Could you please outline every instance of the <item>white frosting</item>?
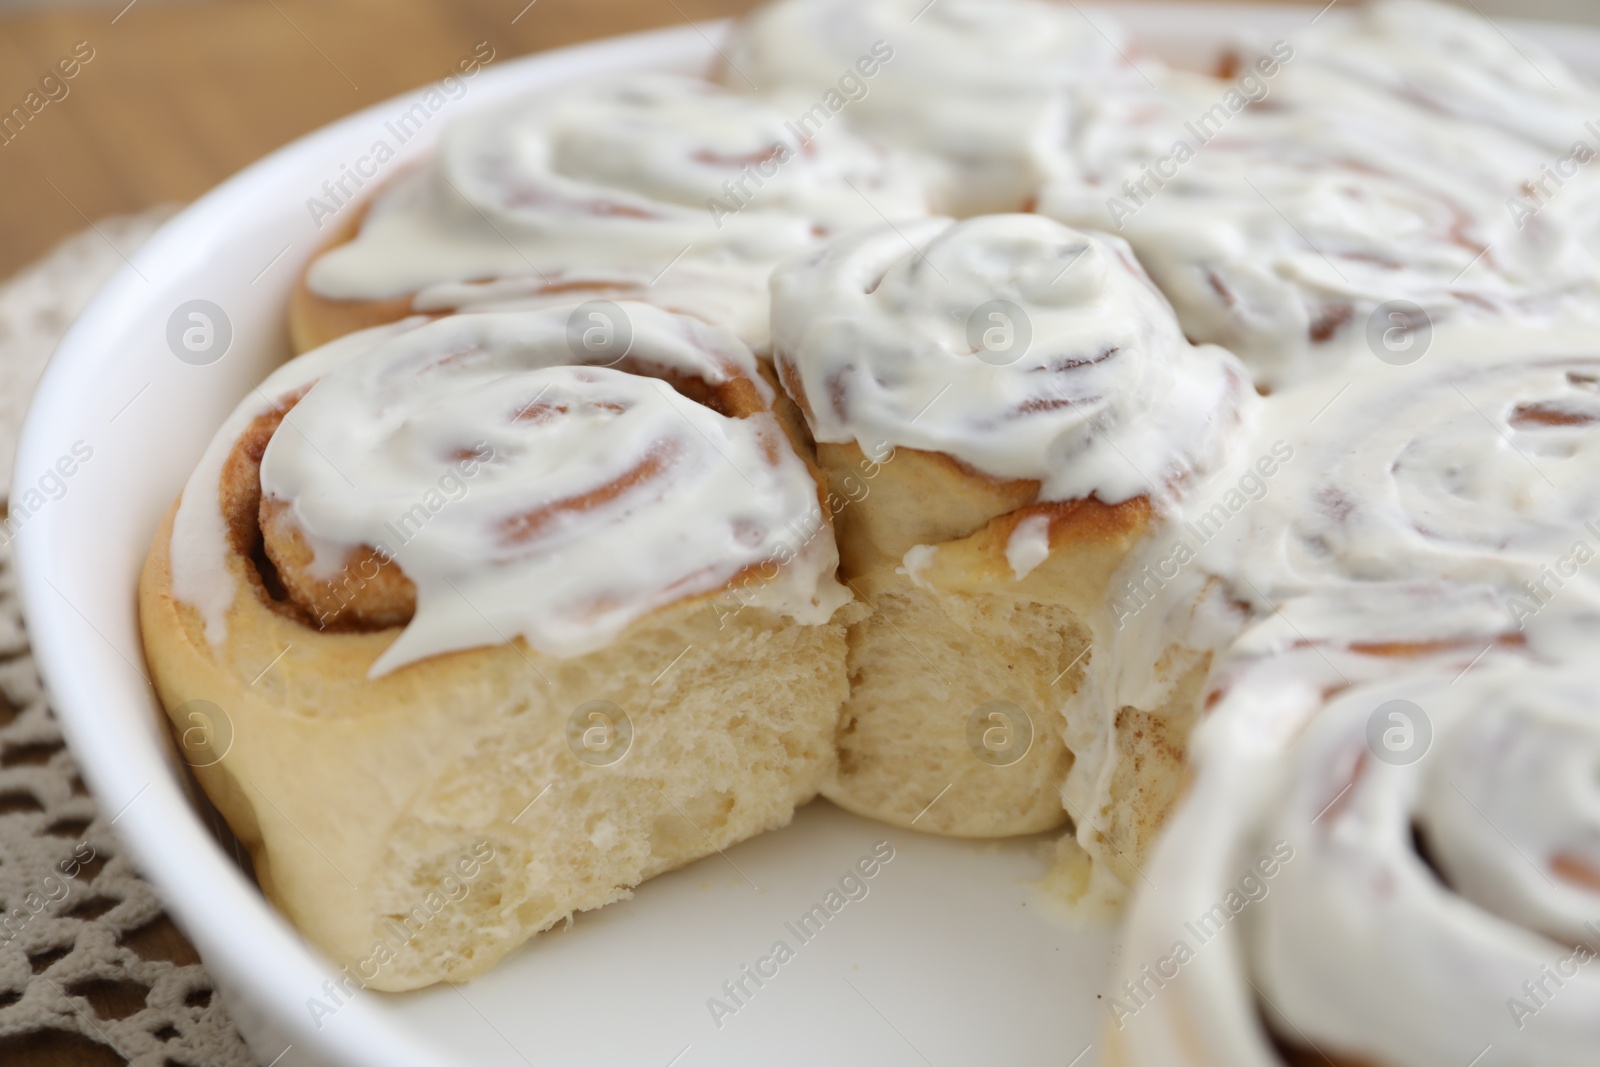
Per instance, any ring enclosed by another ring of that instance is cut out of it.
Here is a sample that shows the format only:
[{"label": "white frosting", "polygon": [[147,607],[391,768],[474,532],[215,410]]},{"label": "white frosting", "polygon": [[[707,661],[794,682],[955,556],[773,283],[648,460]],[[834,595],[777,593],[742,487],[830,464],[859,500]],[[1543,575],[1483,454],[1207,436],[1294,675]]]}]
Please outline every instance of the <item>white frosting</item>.
[{"label": "white frosting", "polygon": [[1531,693],[1525,679],[1485,694],[1469,720],[1443,743],[1416,803],[1418,821],[1428,840],[1432,858],[1456,891],[1498,916],[1567,944],[1600,945],[1600,897],[1600,732],[1593,706],[1595,671],[1584,668],[1566,679],[1541,678]]},{"label": "white frosting", "polygon": [[[336,357],[321,349],[279,371],[263,390],[271,398],[295,383],[315,382],[274,435],[260,465],[263,493],[291,503],[293,518],[319,548],[381,547],[416,585],[417,614],[372,668],[375,676],[436,654],[521,638],[548,655],[573,656],[607,646],[628,624],[665,605],[720,589],[747,568],[764,568],[746,599],[811,624],[823,623],[849,596],[832,576],[838,560],[830,537],[807,535],[826,528],[815,483],[769,413],[734,419],[690,401],[647,372],[696,378],[714,386],[744,376],[771,399],[748,349],[724,331],[643,304],[623,304],[634,334],[624,368],[576,365],[567,332],[571,308],[458,317],[339,343]],[[213,587],[220,529],[213,471],[204,465],[186,493],[174,550],[175,588],[214,619],[230,600]],[[235,415],[214,448],[231,446],[243,415]],[[461,471],[463,457],[487,457],[471,474]],[[201,547],[199,564],[177,550],[179,544]],[[255,397],[241,411],[261,412],[265,398]]]},{"label": "white frosting", "polygon": [[[1142,82],[1089,98],[1041,196],[1040,211],[1072,223],[1125,235],[1173,303],[1189,336],[1226,345],[1252,366],[1258,382],[1276,389],[1370,355],[1371,335],[1408,322],[1378,312],[1389,301],[1410,301],[1437,325],[1455,317],[1553,317],[1600,306],[1600,270],[1573,215],[1594,200],[1600,167],[1575,167],[1547,208],[1520,214],[1508,206],[1527,182],[1538,180],[1581,137],[1600,153],[1600,126],[1585,128],[1585,120],[1600,120],[1600,94],[1566,74],[1551,88],[1485,19],[1433,4],[1380,5],[1354,25],[1334,18],[1284,41],[1243,52],[1247,71],[1231,82],[1150,68],[1155,88]],[[1559,99],[1566,131],[1557,149],[1548,144],[1552,99]],[[1535,116],[1546,138],[1520,137],[1523,116]],[[1470,119],[1499,116],[1494,128]]]},{"label": "white frosting", "polygon": [[[1597,977],[1585,973],[1536,1005],[1521,986],[1574,954],[1572,946],[1538,936],[1538,930],[1581,929],[1600,903],[1593,886],[1549,887],[1572,862],[1550,863],[1567,851],[1591,860],[1600,814],[1594,798],[1594,717],[1582,709],[1583,690],[1593,691],[1594,670],[1583,661],[1597,634],[1595,603],[1543,617],[1530,628],[1526,652],[1496,633],[1494,612],[1476,618],[1487,626],[1471,637],[1434,595],[1412,602],[1411,617],[1438,619],[1433,646],[1396,655],[1363,654],[1340,629],[1355,619],[1349,613],[1290,609],[1246,632],[1212,679],[1213,708],[1190,745],[1196,780],[1149,863],[1129,920],[1122,973],[1108,994],[1119,1061],[1139,1065],[1282,1067],[1266,1023],[1286,1042],[1346,1062],[1402,1067],[1470,1061],[1492,1043],[1496,1062],[1573,1064],[1591,1060]],[[1421,707],[1409,740],[1428,753],[1409,765],[1380,759],[1369,732],[1402,726],[1380,709],[1397,698]],[[1485,883],[1539,883],[1550,890],[1541,915],[1517,918],[1479,889]],[[1541,801],[1549,803],[1536,832],[1493,809],[1497,794],[1513,806]],[[1393,597],[1367,612],[1354,639],[1382,636],[1401,600]],[[1452,884],[1444,887],[1411,845],[1415,823]],[[1507,1006],[1514,996],[1540,1009],[1522,1028]],[[1567,771],[1548,787],[1520,773],[1535,767]],[[1489,750],[1515,734],[1522,741],[1500,759]],[[1557,733],[1545,728],[1553,720],[1575,751],[1558,753]]]},{"label": "white frosting", "polygon": [[908,549],[902,559],[901,571],[917,586],[932,591],[935,587],[927,580],[927,571],[931,568],[937,554],[937,546],[920,544]]},{"label": "white frosting", "polygon": [[781,0],[762,8],[740,23],[725,50],[730,61],[722,76],[729,87],[779,96],[801,112],[822,101],[848,101],[840,113],[885,142],[907,148],[926,163],[944,210],[956,214],[1020,210],[1032,197],[1052,135],[1072,119],[1067,88],[1135,77],[1125,66],[1115,24],[1100,26],[1066,5],[1030,0]]},{"label": "white frosting", "polygon": [[959,223],[941,220],[862,232],[785,265],[772,277],[774,357],[790,387],[799,387],[815,438],[834,443],[879,441],[951,456],[996,479],[1039,480],[1042,502],[1096,497],[1108,504],[1147,494],[1164,501],[1178,482],[1216,464],[1236,420],[1243,375],[1227,352],[1188,345],[1166,305],[1119,240],[1081,234],[1037,215],[987,216]]},{"label": "white frosting", "polygon": [[1050,518],[1047,514],[1031,515],[1018,523],[1007,542],[1006,559],[1016,579],[1022,580],[1048,558],[1050,547],[1049,536]]},{"label": "white frosting", "polygon": [[736,329],[761,316],[763,275],[779,258],[837,232],[890,218],[926,216],[928,195],[904,165],[835,124],[804,138],[782,110],[697,79],[657,74],[627,74],[550,91],[470,116],[449,127],[436,162],[399,177],[375,199],[356,239],[331,250],[312,265],[307,282],[316,293],[335,299],[384,299],[419,293],[419,307],[438,309],[499,300],[504,291],[481,287],[509,277],[528,287],[597,275],[641,296],[650,295],[650,279],[690,267],[675,285],[681,291],[692,279],[727,290],[708,299],[736,303],[725,324]]}]

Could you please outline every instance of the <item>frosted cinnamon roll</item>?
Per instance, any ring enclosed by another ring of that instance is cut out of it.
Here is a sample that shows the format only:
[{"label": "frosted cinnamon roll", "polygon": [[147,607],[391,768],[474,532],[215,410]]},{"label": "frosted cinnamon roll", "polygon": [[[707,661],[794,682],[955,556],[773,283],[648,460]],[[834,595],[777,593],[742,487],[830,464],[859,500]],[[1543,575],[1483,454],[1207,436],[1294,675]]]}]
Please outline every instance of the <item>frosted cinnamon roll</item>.
[{"label": "frosted cinnamon roll", "polygon": [[[1574,164],[1557,200],[1536,191],[1529,208],[1527,183],[1545,182],[1554,159],[1544,144],[1509,133],[1475,101],[1500,90],[1475,85],[1475,95],[1454,97],[1450,79],[1428,78],[1413,86],[1411,72],[1466,71],[1436,34],[1417,39],[1407,18],[1377,16],[1361,33],[1338,31],[1335,19],[1295,39],[1240,53],[1228,81],[1150,69],[1155,87],[1142,83],[1090,99],[1040,197],[1040,210],[1069,223],[1124,235],[1172,302],[1189,337],[1226,345],[1250,365],[1259,385],[1275,390],[1370,359],[1387,338],[1428,325],[1512,318],[1544,324],[1600,307],[1600,272],[1573,218],[1600,201],[1594,177]],[[1530,90],[1503,110],[1538,115],[1542,96]],[[1477,16],[1439,12],[1427,21],[1456,27]],[[1395,86],[1368,75],[1381,66]],[[1567,141],[1586,134],[1580,123]]]},{"label": "frosted cinnamon roll", "polygon": [[1317,1062],[1343,1067],[1421,1067],[1451,1062],[1574,1064],[1593,1062],[1600,979],[1591,969],[1600,945],[1593,918],[1600,901],[1600,835],[1594,771],[1600,748],[1592,706],[1596,678],[1590,655],[1597,619],[1593,603],[1543,619],[1518,641],[1492,637],[1405,646],[1312,645],[1281,631],[1275,651],[1257,640],[1211,689],[1211,710],[1194,737],[1194,782],[1157,850],[1129,920],[1126,960],[1110,994],[1109,1062],[1124,1067],[1277,1067]]},{"label": "frosted cinnamon roll", "polygon": [[[850,596],[835,580],[836,552],[816,480],[783,431],[751,351],[726,331],[645,305],[624,305],[632,343],[603,354],[572,344],[569,309],[414,320],[349,336],[287,364],[252,394],[223,426],[154,541],[143,579],[140,622],[160,697],[181,728],[197,706],[228,724],[231,746],[196,763],[203,785],[252,853],[263,888],[307,936],[363,985],[400,990],[478,975],[539,930],[626,895],[638,882],[786,821],[832,771],[837,706],[844,693],[844,627],[833,618]],[[470,892],[412,917],[464,855],[478,857]],[[737,585],[747,604],[734,618],[719,609],[719,597]]]},{"label": "frosted cinnamon roll", "polygon": [[[1550,327],[1543,317],[1592,315],[1585,266],[1551,211],[1519,231],[1504,202],[1516,172],[1539,173],[1532,140],[1495,131],[1460,109],[1387,99],[1363,83],[1322,92],[1340,73],[1288,56],[1270,93],[1208,132],[1206,144],[1146,181],[1127,226],[1194,336],[1246,336],[1208,331],[1206,288],[1228,304],[1217,330],[1244,329],[1271,309],[1327,307],[1329,293],[1366,293],[1315,331],[1309,309],[1269,346],[1241,349],[1272,393],[1238,465],[1189,497],[1168,536],[1147,538],[1114,579],[1113,625],[1100,627],[1083,691],[1107,706],[1163,708],[1171,689],[1150,686],[1145,668],[1175,647],[1220,662],[1198,703],[1187,791],[1137,878],[1122,967],[1109,993],[1108,1062],[1126,1067],[1575,1063],[1593,1060],[1596,933],[1574,920],[1595,910],[1591,655],[1600,605],[1587,565],[1598,554],[1593,331]],[[1408,178],[1372,149],[1404,149],[1390,131],[1432,151]],[[1368,315],[1394,297],[1415,299],[1433,320]],[[1174,153],[1154,120],[1138,132],[1146,162]],[[1254,255],[1293,246],[1308,265]],[[1164,114],[1191,118],[1199,93]],[[1298,166],[1305,182],[1272,183]],[[1073,792],[1082,807],[1107,792]],[[1305,336],[1322,349],[1281,345]],[[1305,59],[1333,61],[1306,43]]]},{"label": "frosted cinnamon roll", "polygon": [[[1098,609],[1117,564],[1200,478],[1224,462],[1256,399],[1235,360],[1220,349],[1191,347],[1124,244],[1030,215],[930,222],[847,237],[779,269],[773,277],[774,360],[786,389],[803,410],[834,494],[852,501],[837,515],[843,573],[873,611],[850,629],[852,691],[842,714],[839,774],[825,794],[849,809],[920,830],[976,836],[1034,832],[1069,818],[1060,791],[1075,757],[1063,741],[1062,706],[1090,659],[1087,616]],[[1097,709],[1105,733],[1123,728],[1146,774],[1130,786],[1130,822],[1153,828],[1168,776],[1181,758],[1180,726],[1116,721],[1112,709]],[[1097,821],[1080,829],[1107,856]]]},{"label": "frosted cinnamon roll", "polygon": [[910,150],[925,165],[940,210],[957,216],[1023,210],[1033,200],[1049,140],[1075,117],[1068,89],[1136,77],[1123,59],[1119,28],[1108,22],[1103,27],[1067,6],[1037,0],[854,0],[780,0],[757,10],[738,25],[728,46],[722,80],[733,89],[759,92],[780,101],[808,131],[826,129],[840,116],[885,142]]},{"label": "frosted cinnamon roll", "polygon": [[[1296,621],[1294,633],[1321,634],[1345,643],[1427,648],[1463,619],[1474,620],[1465,634],[1517,633],[1555,604],[1594,595],[1588,563],[1600,555],[1600,478],[1595,346],[1587,331],[1502,327],[1440,330],[1423,358],[1408,366],[1377,366],[1353,381],[1323,378],[1271,396],[1232,465],[1190,491],[1170,520],[1133,550],[1110,581],[1105,610],[1087,616],[1095,650],[1066,709],[1068,746],[1080,755],[1104,748],[1107,737],[1077,732],[1098,719],[1083,708],[1120,708],[1120,714],[1178,721],[1197,712],[1194,691],[1173,683],[1172,663],[1206,664],[1227,653],[1243,628],[1274,613]],[[1111,783],[1079,766],[1069,776],[1065,796],[1074,811],[1092,813],[1131,858],[1142,854],[1114,831],[1126,814]],[[1123,886],[1144,887],[1141,878],[1098,879],[1115,865],[1081,872],[1081,857],[1067,849],[1059,871],[1068,892],[1090,903],[1117,900]],[[1487,648],[1486,638],[1471,647],[1468,657]],[[1378,636],[1373,619],[1382,619],[1387,636]]]},{"label": "frosted cinnamon roll", "polygon": [[928,195],[905,164],[838,125],[808,134],[797,132],[784,111],[697,78],[633,73],[551,90],[459,120],[448,129],[436,157],[381,188],[351,232],[344,233],[307,269],[290,313],[300,348],[416,311],[444,311],[528,301],[565,303],[587,297],[643,300],[716,321],[761,350],[766,343],[766,274],[779,259],[845,229],[928,214]]},{"label": "frosted cinnamon roll", "polygon": [[[1600,455],[1600,365],[1587,330],[1539,331],[1504,325],[1440,330],[1422,360],[1407,366],[1382,366],[1354,380],[1319,379],[1269,397],[1231,464],[1191,490],[1163,527],[1144,540],[1113,575],[1103,611],[1089,616],[1096,651],[1067,709],[1069,747],[1086,752],[1096,741],[1074,735],[1076,725],[1096,721],[1078,706],[1123,708],[1123,714],[1195,715],[1195,692],[1171,684],[1171,662],[1204,664],[1229,655],[1241,632],[1267,617],[1291,620],[1289,644],[1309,636],[1342,645],[1423,649],[1460,637],[1477,654],[1491,643],[1473,635],[1518,634],[1555,604],[1583,603],[1599,589],[1587,565],[1600,554]],[[1120,810],[1106,781],[1074,770],[1066,788],[1070,804],[1114,826]],[[1083,892],[1089,900],[1116,899],[1118,886],[1103,879]]]}]

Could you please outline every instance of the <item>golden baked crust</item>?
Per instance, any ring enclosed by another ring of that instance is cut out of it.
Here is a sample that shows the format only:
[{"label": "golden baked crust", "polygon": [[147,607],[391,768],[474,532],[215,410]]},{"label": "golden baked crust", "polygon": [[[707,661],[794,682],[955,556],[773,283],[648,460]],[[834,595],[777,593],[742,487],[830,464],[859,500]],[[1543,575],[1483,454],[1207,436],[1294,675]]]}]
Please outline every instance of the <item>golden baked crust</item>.
[{"label": "golden baked crust", "polygon": [[326,251],[355,239],[373,200],[369,199],[358,205],[348,218],[336,228],[300,273],[290,297],[288,315],[291,343],[296,354],[303,354],[338,338],[361,330],[401,320],[412,314],[412,294],[385,300],[338,300],[322,296],[310,288],[307,280],[311,264]]}]

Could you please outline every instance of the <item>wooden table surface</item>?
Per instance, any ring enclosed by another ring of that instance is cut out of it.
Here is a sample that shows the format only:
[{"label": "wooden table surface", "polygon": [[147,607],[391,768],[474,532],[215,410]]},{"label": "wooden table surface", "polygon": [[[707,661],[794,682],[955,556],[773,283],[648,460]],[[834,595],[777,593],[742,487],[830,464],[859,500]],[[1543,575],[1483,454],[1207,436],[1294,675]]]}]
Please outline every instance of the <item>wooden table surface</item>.
[{"label": "wooden table surface", "polygon": [[[0,138],[0,279],[8,277],[66,236],[109,214],[137,212],[167,202],[191,200],[271,150],[346,114],[443,76],[484,41],[504,58],[612,34],[739,14],[758,0],[349,0],[136,0],[129,6],[73,7],[0,17],[0,118],[12,112],[64,60],[77,62],[75,74],[23,128]],[[11,1067],[116,1067],[122,1057],[79,1038],[48,1034],[17,1041],[0,1040],[0,1060]],[[175,928],[165,921],[141,933],[140,954],[189,963],[197,959]],[[117,1018],[140,1007],[111,990],[104,1009]]]}]

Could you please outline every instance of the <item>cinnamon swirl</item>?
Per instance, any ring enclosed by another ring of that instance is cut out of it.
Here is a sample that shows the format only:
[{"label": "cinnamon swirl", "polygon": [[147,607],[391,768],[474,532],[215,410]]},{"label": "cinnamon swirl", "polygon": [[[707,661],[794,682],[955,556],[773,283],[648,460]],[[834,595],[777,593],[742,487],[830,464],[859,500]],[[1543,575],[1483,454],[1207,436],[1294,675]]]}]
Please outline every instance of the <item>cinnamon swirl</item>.
[{"label": "cinnamon swirl", "polygon": [[[1231,355],[1185,342],[1168,308],[1120,241],[1077,232],[1037,216],[1015,215],[883,229],[847,238],[780,269],[773,278],[774,358],[784,385],[803,410],[834,492],[854,500],[837,516],[844,575],[874,612],[851,628],[851,692],[840,727],[840,773],[825,794],[853,811],[929,831],[977,836],[1030,832],[1058,825],[1068,817],[1059,792],[1072,763],[1059,710],[1090,658],[1086,619],[1103,600],[1111,572],[1196,481],[1223,464],[1256,399]],[[1182,736],[1154,719],[1125,727],[1140,734],[1141,789],[1175,772]],[[1157,785],[1134,821],[1153,828],[1165,786]]]},{"label": "cinnamon swirl", "polygon": [[661,74],[625,74],[551,91],[463,118],[448,128],[436,159],[395,179],[307,270],[290,309],[294,335],[301,350],[405,314],[598,298],[642,300],[708,319],[733,330],[760,351],[767,341],[765,273],[782,257],[851,227],[928,214],[928,195],[907,165],[837,125],[802,137],[782,110],[702,80]]},{"label": "cinnamon swirl", "polygon": [[[141,622],[157,688],[173,715],[206,700],[232,723],[233,747],[197,773],[253,857],[263,888],[317,945],[376,989],[404,989],[479,974],[540,929],[623,896],[640,881],[786,821],[831,773],[837,708],[844,691],[844,627],[833,619],[850,595],[834,579],[837,558],[816,482],[770,410],[774,397],[747,347],[723,330],[643,304],[624,304],[632,345],[617,357],[575,358],[567,308],[408,321],[349,336],[285,365],[243,402],[217,436],[151,548],[141,594]],[[374,969],[391,917],[409,915],[456,858],[483,843],[494,857],[469,896],[422,923]],[[748,608],[729,618],[716,599],[737,583]]]}]

